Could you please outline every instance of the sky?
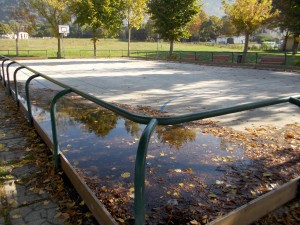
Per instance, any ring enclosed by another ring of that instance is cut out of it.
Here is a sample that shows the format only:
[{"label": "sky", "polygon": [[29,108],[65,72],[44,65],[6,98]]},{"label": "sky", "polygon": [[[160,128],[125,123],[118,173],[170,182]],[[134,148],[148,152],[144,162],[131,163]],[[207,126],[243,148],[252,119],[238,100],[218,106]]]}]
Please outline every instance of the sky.
[{"label": "sky", "polygon": [[220,17],[222,17],[224,15],[224,11],[221,9],[222,5],[222,0],[202,0],[203,5],[203,9],[210,15],[214,15]]}]

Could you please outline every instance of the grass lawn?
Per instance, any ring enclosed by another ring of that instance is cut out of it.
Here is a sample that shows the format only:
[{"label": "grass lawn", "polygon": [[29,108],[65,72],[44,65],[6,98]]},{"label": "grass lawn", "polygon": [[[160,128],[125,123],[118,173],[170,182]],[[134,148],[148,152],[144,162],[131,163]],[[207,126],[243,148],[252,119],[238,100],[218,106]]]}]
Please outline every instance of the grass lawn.
[{"label": "grass lawn", "polygon": [[[236,62],[238,56],[242,51],[243,45],[217,45],[213,46],[202,43],[186,43],[176,42],[174,46],[174,51],[177,52],[183,51],[198,52],[197,54],[204,60],[210,60],[212,52],[217,52],[221,53],[230,52],[232,62]],[[57,56],[57,38],[46,38],[44,39],[40,38],[32,39],[34,38],[26,40],[19,40],[19,52],[20,56],[37,56],[53,58]],[[65,57],[93,56],[93,44],[90,38],[63,38],[64,53]],[[97,56],[110,57],[118,57],[127,55],[127,42],[116,39],[100,39],[97,43]],[[133,55],[143,56],[143,54],[151,57],[151,54],[155,59],[157,56],[156,50],[160,51],[161,57],[165,58],[169,49],[169,42],[131,42],[131,50]],[[15,40],[9,39],[0,39],[0,55],[5,55],[11,57],[16,56],[15,47]],[[267,52],[259,51],[258,53],[251,51],[249,51],[247,62],[250,63],[255,63],[260,60],[260,57],[265,54],[275,54],[284,55],[280,52]],[[300,64],[300,53],[296,56],[288,56],[287,64],[290,65]],[[182,57],[186,53],[180,53],[176,53],[178,58],[178,54]],[[151,53],[146,53],[145,51],[154,51]],[[143,51],[145,53],[137,52],[135,51]]]},{"label": "grass lawn", "polygon": [[[37,39],[19,40],[19,49],[23,51],[20,52],[21,55],[27,55],[29,50],[30,50],[29,54],[36,54],[39,52],[36,50],[44,50],[38,54],[45,55],[45,50],[47,50],[48,57],[55,57],[57,50],[57,39],[53,38],[48,38],[46,39]],[[66,56],[80,56],[80,51],[82,55],[93,55],[93,45],[91,39],[65,38],[63,41]],[[242,50],[223,47],[213,46],[206,46],[201,44],[185,43],[181,43],[177,42],[179,43],[175,43],[174,50],[177,51],[230,51],[228,52],[236,51],[240,51]],[[111,50],[111,53],[118,50],[119,52],[123,51],[123,54],[126,55],[127,46],[127,42],[114,39],[101,39],[97,44],[97,51],[107,51]],[[164,51],[169,51],[169,42],[131,42],[131,50]],[[7,55],[9,49],[11,55],[15,54],[15,40],[7,39],[0,39],[0,54]]]}]

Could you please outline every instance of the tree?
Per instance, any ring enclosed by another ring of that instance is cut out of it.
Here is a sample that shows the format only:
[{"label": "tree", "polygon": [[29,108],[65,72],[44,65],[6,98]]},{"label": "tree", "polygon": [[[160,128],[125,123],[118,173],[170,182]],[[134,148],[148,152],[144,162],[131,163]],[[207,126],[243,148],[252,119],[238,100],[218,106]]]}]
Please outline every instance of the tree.
[{"label": "tree", "polygon": [[61,56],[61,33],[60,35],[58,26],[61,25],[65,24],[71,21],[71,15],[68,9],[68,1],[54,0],[28,0],[30,4],[31,7],[36,10],[40,16],[46,19],[46,20],[49,24],[54,37],[56,37],[58,41],[58,46],[57,57],[60,58]]},{"label": "tree", "polygon": [[9,25],[10,24],[8,24],[1,22],[0,23],[0,35],[4,35],[9,33],[13,31],[11,29]]},{"label": "tree", "polygon": [[16,56],[19,56],[19,34],[21,31],[25,31],[29,33],[35,28],[35,22],[36,16],[31,13],[26,3],[24,2],[20,2],[17,7],[11,10],[10,15],[11,20],[9,23],[11,29],[14,33],[16,37],[15,36],[16,44]]},{"label": "tree", "polygon": [[200,41],[200,37],[201,27],[204,22],[208,20],[208,16],[206,12],[204,10],[200,10],[200,11],[196,17],[192,20],[189,26],[189,30],[192,35],[192,37],[196,37],[198,41]]},{"label": "tree", "polygon": [[216,38],[220,35],[222,27],[222,23],[221,19],[216,16],[210,16],[208,20],[203,23],[200,29],[200,34],[201,38],[205,41],[216,40]]},{"label": "tree", "polygon": [[222,20],[223,24],[222,25],[221,34],[223,35],[232,36],[237,34],[237,31],[235,27],[232,23],[228,17],[229,16],[223,16],[221,20]]},{"label": "tree", "polygon": [[155,24],[156,32],[160,34],[161,38],[167,39],[170,43],[169,58],[173,52],[174,41],[178,40],[181,38],[186,38],[190,36],[188,28],[189,23],[193,20],[194,16],[198,13],[201,7],[200,5],[197,5],[198,0],[150,0],[148,4],[149,12],[151,17]]},{"label": "tree", "polygon": [[292,33],[294,37],[293,54],[296,54],[298,49],[299,42],[300,28],[300,1],[298,0],[273,0],[274,8],[276,8],[280,13],[276,20],[277,27],[278,26],[279,26],[281,30],[286,32],[284,43],[284,47],[283,50],[285,50],[285,48],[288,36]]},{"label": "tree", "polygon": [[94,49],[94,56],[96,56],[97,47],[96,46],[100,32],[104,35],[108,35],[113,36],[117,35],[119,30],[121,29],[123,17],[124,3],[122,0],[112,0],[108,1],[104,0],[73,0],[70,7],[76,18],[75,22],[86,29],[91,29],[93,34],[93,38],[92,38]]},{"label": "tree", "polygon": [[233,4],[229,4],[224,0],[222,1],[226,14],[232,23],[236,28],[238,33],[242,33],[245,35],[244,54],[243,60],[244,60],[248,49],[250,35],[260,28],[261,26],[265,24],[267,20],[274,16],[275,16],[276,12],[272,12],[272,0],[234,0]]},{"label": "tree", "polygon": [[125,0],[125,17],[127,21],[128,37],[128,56],[130,56],[130,50],[131,32],[132,28],[134,28],[138,29],[141,27],[144,17],[144,15],[146,11],[146,0]]}]

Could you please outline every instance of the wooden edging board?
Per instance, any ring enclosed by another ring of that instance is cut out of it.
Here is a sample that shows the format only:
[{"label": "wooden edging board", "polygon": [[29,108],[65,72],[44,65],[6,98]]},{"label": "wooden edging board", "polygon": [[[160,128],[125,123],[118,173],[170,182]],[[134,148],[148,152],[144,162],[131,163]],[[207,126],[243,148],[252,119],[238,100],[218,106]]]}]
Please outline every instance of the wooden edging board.
[{"label": "wooden edging board", "polygon": [[213,221],[208,224],[211,225],[245,225],[250,224],[256,221],[264,216],[270,212],[285,204],[295,198],[296,198],[298,189],[299,188],[300,176],[299,178],[294,179],[278,188],[265,194],[250,202],[240,207],[226,215]]},{"label": "wooden edging board", "polygon": [[[66,158],[61,153],[60,158],[60,162],[62,170],[64,171],[78,193],[81,196],[85,203],[93,214],[97,221],[102,225],[118,225],[118,224],[105,207],[97,198],[95,195],[86,184],[83,180],[78,174]],[[51,150],[52,152],[53,144],[49,137],[33,117],[33,124],[36,130],[40,136]],[[21,102],[20,109],[23,113],[27,113],[27,110]]]}]

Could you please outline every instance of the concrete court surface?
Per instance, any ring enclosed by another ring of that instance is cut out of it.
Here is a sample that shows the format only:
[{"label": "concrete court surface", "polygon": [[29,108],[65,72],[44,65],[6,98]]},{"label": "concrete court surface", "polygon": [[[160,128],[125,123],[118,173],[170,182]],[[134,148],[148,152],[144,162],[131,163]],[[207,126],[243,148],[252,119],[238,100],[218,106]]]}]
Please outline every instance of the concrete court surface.
[{"label": "concrete court surface", "polygon": [[[300,80],[300,73],[253,69],[209,66],[157,61],[134,60],[125,58],[117,58],[115,59],[72,59],[50,60],[30,60],[18,61],[21,63],[71,86],[107,101],[135,105],[147,106],[176,115],[231,106],[242,103],[258,101],[276,97],[286,97],[300,94],[299,84]],[[280,127],[289,123],[300,122],[300,108],[291,104],[285,103],[279,105],[212,118],[222,125],[230,126],[238,130],[242,130],[246,127],[257,127],[261,125],[272,125]],[[48,87],[58,88],[54,86],[40,78],[39,82]]]}]

